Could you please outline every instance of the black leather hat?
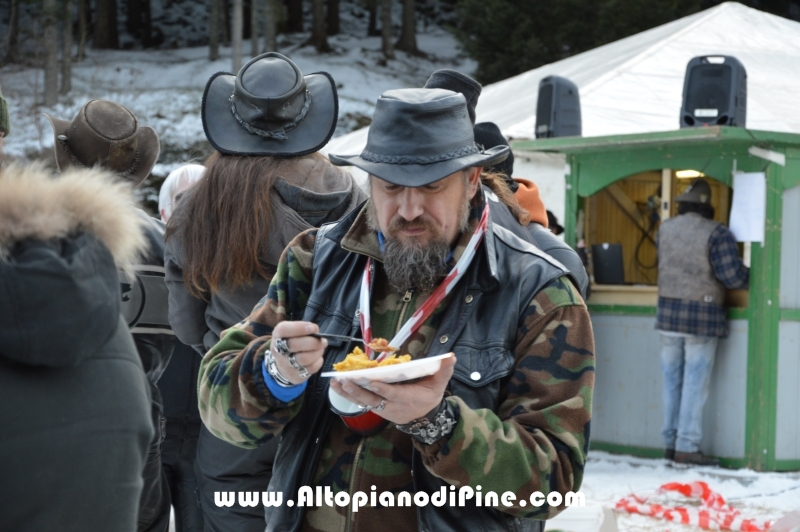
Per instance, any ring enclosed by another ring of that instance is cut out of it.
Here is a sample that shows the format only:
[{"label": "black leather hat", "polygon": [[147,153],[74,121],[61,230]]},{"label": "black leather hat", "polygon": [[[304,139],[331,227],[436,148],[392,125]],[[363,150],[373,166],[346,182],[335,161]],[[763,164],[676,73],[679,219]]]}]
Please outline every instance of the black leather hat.
[{"label": "black leather hat", "polygon": [[476,117],[476,108],[478,100],[482,90],[481,84],[472,78],[460,72],[450,69],[442,69],[434,71],[426,82],[423,88],[436,88],[449,90],[463,94],[467,102],[467,106],[471,122],[475,125]]},{"label": "black leather hat", "polygon": [[97,165],[133,182],[134,186],[138,186],[149,174],[156,163],[160,153],[160,144],[158,136],[153,128],[139,125],[136,117],[132,112],[120,104],[106,100],[91,100],[82,106],[77,115],[71,122],[45,114],[50,121],[54,131],[54,149],[58,168],[61,172],[70,167],[92,167]]},{"label": "black leather hat", "polygon": [[707,181],[701,178],[696,178],[686,190],[675,198],[676,202],[696,203],[709,205],[711,198],[711,190]]},{"label": "black leather hat", "polygon": [[330,75],[324,72],[303,76],[298,67],[289,59],[281,54],[271,52],[254,57],[242,67],[238,74],[218,73],[211,77],[206,86],[202,104],[202,120],[206,137],[214,148],[225,154],[285,157],[299,156],[318,151],[330,140],[336,126],[338,115],[338,98],[334,82]]},{"label": "black leather hat", "polygon": [[[509,146],[508,142],[497,125],[492,122],[484,122],[475,124],[474,129],[475,142],[482,146],[491,146],[504,145]],[[507,158],[500,163],[486,170],[502,173],[512,193],[516,191],[520,185],[513,180],[513,173],[514,159],[513,152],[510,152]]]},{"label": "black leather hat", "polygon": [[470,167],[491,167],[505,159],[510,151],[509,146],[498,146],[483,150],[475,144],[472,124],[469,118],[466,101],[464,95],[441,89],[399,89],[384,92],[378,100],[368,135],[367,145],[360,155],[329,155],[331,162],[337,165],[354,165],[370,174],[400,186],[417,187],[432,183],[460,170]]}]

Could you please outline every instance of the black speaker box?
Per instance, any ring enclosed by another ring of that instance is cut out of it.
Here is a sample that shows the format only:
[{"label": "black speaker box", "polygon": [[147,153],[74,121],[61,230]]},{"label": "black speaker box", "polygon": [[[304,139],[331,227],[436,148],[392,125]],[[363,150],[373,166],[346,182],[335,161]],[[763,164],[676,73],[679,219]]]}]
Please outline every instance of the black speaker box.
[{"label": "black speaker box", "polygon": [[592,254],[595,283],[598,284],[621,285],[625,284],[624,277],[622,245],[616,244],[602,243],[604,244],[592,244]]},{"label": "black speaker box", "polygon": [[747,78],[746,71],[742,63],[732,56],[703,56],[694,58],[688,63],[684,83],[682,107],[680,117],[680,128],[723,125],[745,127],[746,120]]},{"label": "black speaker box", "polygon": [[548,76],[540,81],[537,102],[537,108],[535,128],[535,138],[574,136],[581,136],[581,113],[578,87],[568,79],[557,76]]}]

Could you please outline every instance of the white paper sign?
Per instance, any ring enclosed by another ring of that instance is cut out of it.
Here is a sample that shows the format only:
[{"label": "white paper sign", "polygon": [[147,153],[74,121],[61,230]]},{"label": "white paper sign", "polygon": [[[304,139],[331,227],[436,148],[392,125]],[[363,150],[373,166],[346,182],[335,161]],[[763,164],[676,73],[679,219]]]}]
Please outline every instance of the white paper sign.
[{"label": "white paper sign", "polygon": [[766,203],[766,175],[762,173],[735,173],[733,177],[733,199],[730,216],[730,229],[738,242],[758,242],[763,243],[765,231]]}]

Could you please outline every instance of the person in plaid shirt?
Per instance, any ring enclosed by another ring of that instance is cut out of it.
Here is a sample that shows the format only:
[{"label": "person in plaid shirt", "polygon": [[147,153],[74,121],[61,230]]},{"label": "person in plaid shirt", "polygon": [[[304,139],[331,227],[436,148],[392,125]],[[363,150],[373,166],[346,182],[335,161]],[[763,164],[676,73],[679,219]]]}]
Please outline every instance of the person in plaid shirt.
[{"label": "person in plaid shirt", "polygon": [[703,408],[708,395],[711,372],[718,341],[728,335],[724,303],[725,289],[748,288],[750,270],[742,264],[734,237],[727,227],[713,220],[714,210],[710,203],[711,193],[708,182],[697,178],[686,191],[677,197],[679,215],[664,222],[660,228],[658,240],[659,262],[659,292],[656,328],[660,331],[662,344],[661,359],[663,382],[665,458],[679,464],[717,465],[717,461],[700,453]]}]

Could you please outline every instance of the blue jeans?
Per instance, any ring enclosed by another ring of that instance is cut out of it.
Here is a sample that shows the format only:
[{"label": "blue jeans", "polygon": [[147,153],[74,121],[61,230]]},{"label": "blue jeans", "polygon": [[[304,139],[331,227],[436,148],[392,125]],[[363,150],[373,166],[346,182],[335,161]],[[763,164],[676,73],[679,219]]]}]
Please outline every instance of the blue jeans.
[{"label": "blue jeans", "polygon": [[678,452],[690,453],[699,451],[699,447],[702,436],[702,419],[703,409],[709,393],[709,383],[718,341],[718,337],[686,336],[673,336],[661,334],[662,349],[661,354],[661,363],[663,379],[664,427],[662,432],[666,449],[674,449]]}]

